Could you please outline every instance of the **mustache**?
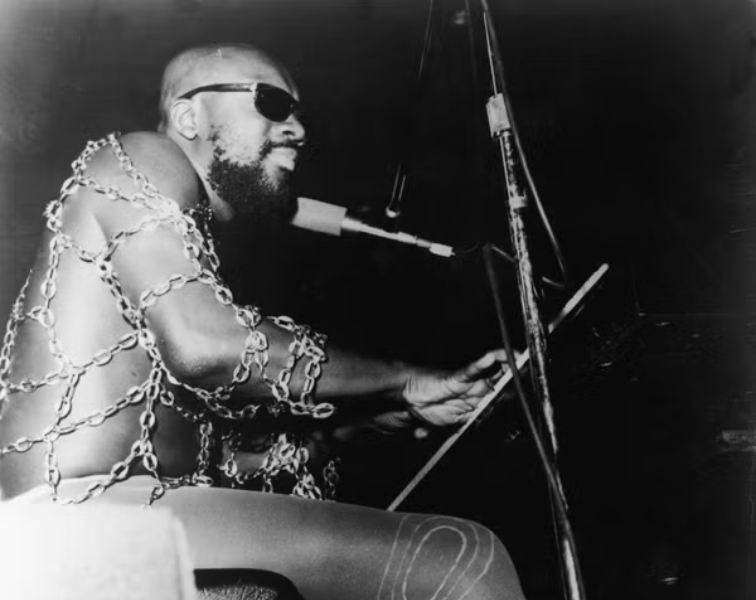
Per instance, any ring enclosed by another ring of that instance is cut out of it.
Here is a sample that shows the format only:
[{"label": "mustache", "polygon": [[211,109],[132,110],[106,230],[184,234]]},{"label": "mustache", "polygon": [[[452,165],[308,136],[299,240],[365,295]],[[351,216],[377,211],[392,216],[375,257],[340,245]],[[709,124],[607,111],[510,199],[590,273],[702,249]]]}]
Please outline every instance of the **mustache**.
[{"label": "mustache", "polygon": [[261,155],[265,156],[276,148],[290,148],[299,151],[306,145],[304,140],[297,141],[293,140],[287,140],[279,142],[273,142],[266,140],[263,144],[261,150]]}]

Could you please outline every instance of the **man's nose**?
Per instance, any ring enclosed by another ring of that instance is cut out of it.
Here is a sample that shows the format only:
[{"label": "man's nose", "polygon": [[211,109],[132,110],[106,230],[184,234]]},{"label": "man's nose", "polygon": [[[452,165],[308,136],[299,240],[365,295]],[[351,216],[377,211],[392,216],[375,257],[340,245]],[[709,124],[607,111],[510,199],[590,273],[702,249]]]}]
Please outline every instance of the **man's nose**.
[{"label": "man's nose", "polygon": [[292,113],[285,122],[280,123],[279,131],[287,140],[297,142],[303,142],[305,138],[305,130],[304,126],[296,115]]}]

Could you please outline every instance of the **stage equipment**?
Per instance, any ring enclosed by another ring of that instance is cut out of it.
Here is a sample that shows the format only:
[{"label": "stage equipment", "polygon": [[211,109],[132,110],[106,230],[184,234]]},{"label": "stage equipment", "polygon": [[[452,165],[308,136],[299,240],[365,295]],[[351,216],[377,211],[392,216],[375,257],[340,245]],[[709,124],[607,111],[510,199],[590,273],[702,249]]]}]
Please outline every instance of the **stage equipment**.
[{"label": "stage equipment", "polygon": [[[543,291],[536,285],[537,281],[561,289],[570,288],[565,261],[541,203],[520,142],[506,89],[500,50],[487,0],[480,0],[474,11],[471,0],[465,0],[466,18],[473,50],[475,46],[474,20],[482,22],[489,76],[490,92],[485,108],[490,134],[501,164],[507,207],[509,235],[514,257],[491,243],[483,245],[483,255],[502,342],[506,350],[509,365],[514,365],[476,409],[472,418],[447,440],[389,506],[388,510],[395,510],[455,443],[485,412],[487,407],[500,398],[505,387],[513,383],[546,476],[559,542],[564,595],[570,600],[584,600],[585,593],[576,544],[569,519],[567,502],[558,470],[558,440],[547,374],[547,353],[546,336],[539,306]],[[300,197],[299,210],[292,223],[296,226],[335,235],[348,231],[370,235],[423,248],[441,256],[450,257],[456,253],[452,248],[400,232],[393,233],[361,222],[348,216],[345,208]],[[517,357],[510,341],[493,260],[498,256],[516,265],[519,296],[528,348],[525,353]],[[537,211],[551,244],[565,284],[556,283],[546,277],[535,277],[524,216],[534,207]],[[550,333],[573,312],[608,271],[605,263],[578,289],[549,326]],[[395,174],[392,196],[385,212],[389,217],[398,218],[406,181],[406,171],[403,158]],[[431,0],[418,78],[421,85],[425,76],[425,66],[434,30],[435,0]],[[534,394],[538,400],[535,414],[525,394],[520,371],[529,368]],[[545,423],[546,433],[541,433],[540,422]],[[474,59],[472,68],[477,71]]]},{"label": "stage equipment", "polygon": [[[519,139],[506,89],[501,53],[487,0],[479,0],[479,11],[473,11],[471,0],[466,0],[468,29],[474,45],[473,17],[479,17],[482,24],[489,73],[490,93],[485,107],[490,133],[502,167],[507,203],[510,238],[514,251],[520,300],[529,351],[517,359],[509,338],[492,257],[505,253],[492,244],[485,244],[483,254],[502,339],[510,365],[516,365],[476,411],[475,418],[482,414],[488,404],[496,399],[509,381],[513,382],[546,475],[559,538],[561,566],[565,596],[572,600],[584,600],[585,593],[576,544],[568,515],[568,506],[557,466],[558,441],[547,373],[546,337],[539,307],[541,290],[537,288],[524,218],[527,211],[535,205],[551,242],[564,278],[568,281],[567,272],[562,255],[542,206]],[[468,428],[468,424],[450,438],[390,505],[390,510],[396,509],[415,486]],[[546,425],[546,436],[542,434],[526,397],[519,372],[529,362],[534,393],[538,400],[539,417]],[[552,328],[559,324],[603,275],[608,267],[604,264],[581,288],[552,324]],[[396,214],[396,194],[390,204],[387,213]],[[428,49],[428,33],[422,61]]]},{"label": "stage equipment", "polygon": [[[493,389],[481,402],[476,408],[470,419],[446,439],[442,445],[390,504],[388,510],[396,510],[429,473],[441,459],[478,419],[491,404],[500,397],[502,393],[513,380],[514,373],[510,370],[500,379],[496,383]],[[608,270],[608,265],[602,264],[563,307],[549,325],[547,333],[552,333],[563,322],[572,315],[580,307],[587,296],[599,283]],[[530,352],[527,350],[517,358],[516,365],[517,371],[523,371],[527,366],[530,359]]]}]

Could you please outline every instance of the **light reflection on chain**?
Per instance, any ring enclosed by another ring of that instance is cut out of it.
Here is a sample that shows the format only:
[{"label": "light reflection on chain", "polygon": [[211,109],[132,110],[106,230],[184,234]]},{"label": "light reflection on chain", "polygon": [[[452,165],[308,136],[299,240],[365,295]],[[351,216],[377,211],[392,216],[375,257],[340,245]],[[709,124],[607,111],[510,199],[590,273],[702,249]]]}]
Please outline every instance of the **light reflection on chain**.
[{"label": "light reflection on chain", "polygon": [[[286,363],[275,378],[268,375],[268,339],[257,327],[263,319],[256,307],[234,305],[231,292],[221,281],[218,273],[219,261],[206,222],[199,228],[196,219],[208,216],[207,206],[183,212],[175,202],[163,196],[134,166],[115,134],[89,144],[72,166],[74,175],[64,182],[59,197],[47,206],[45,215],[51,235],[48,264],[40,287],[43,303],[23,312],[31,275],[25,282],[13,307],[0,350],[0,416],[10,394],[28,394],[44,387],[62,384],[65,388],[54,409],[53,423],[37,435],[25,436],[0,448],[0,458],[11,453],[25,453],[38,444],[45,444],[45,479],[51,490],[52,500],[65,504],[79,503],[97,496],[128,475],[138,460],[157,482],[148,503],[162,497],[168,489],[186,485],[212,485],[210,474],[212,450],[219,438],[236,438],[240,422],[255,416],[261,405],[253,402],[232,410],[227,404],[235,388],[251,379],[253,369],[272,391],[275,401],[266,405],[271,413],[327,418],[335,411],[330,403],[314,403],[314,390],[325,358],[325,337],[293,322],[289,317],[270,317],[271,322],[293,334]],[[146,318],[146,311],[161,298],[190,284],[208,286],[220,304],[233,308],[237,324],[249,332],[231,383],[209,390],[180,381],[166,367]],[[61,255],[67,251],[94,268],[114,298],[117,309],[133,330],[110,346],[95,352],[89,360],[76,365],[69,357],[57,333],[52,305],[56,294]],[[117,462],[101,480],[93,483],[77,498],[59,498],[57,490],[62,477],[55,450],[55,441],[87,427],[97,427],[127,406],[143,405],[139,419],[140,435],[125,458]],[[153,233],[158,227],[167,227],[181,234],[184,255],[193,268],[192,274],[175,274],[141,293],[136,305],[125,295],[111,259],[127,239]],[[96,191],[110,201],[124,201],[145,212],[139,224],[113,234],[97,253],[84,248],[62,230],[64,201],[83,187]],[[90,370],[110,364],[116,355],[138,348],[144,351],[152,364],[148,379],[109,405],[71,423],[63,424],[71,412],[79,382]],[[294,475],[297,481],[292,494],[315,499],[333,498],[337,478],[333,461],[324,469],[325,495],[306,466],[309,456],[302,443],[280,433],[257,472],[242,476],[233,458],[219,467],[226,473],[234,471],[236,483],[259,477],[266,491],[273,491],[273,480],[281,471]],[[172,409],[198,428],[200,449],[193,474],[177,478],[161,477],[152,439],[156,424],[155,408],[158,403]],[[58,367],[38,380],[26,378],[14,383],[10,379],[11,359],[20,324],[32,321],[47,333],[49,351]],[[95,154],[107,146],[114,153],[121,169],[135,182],[138,192],[127,194],[115,186],[106,186],[86,174],[87,164]],[[289,387],[294,368],[302,358],[309,360],[304,368],[304,387],[298,398],[292,398]],[[169,384],[191,392],[202,402],[195,411],[178,405]]]}]

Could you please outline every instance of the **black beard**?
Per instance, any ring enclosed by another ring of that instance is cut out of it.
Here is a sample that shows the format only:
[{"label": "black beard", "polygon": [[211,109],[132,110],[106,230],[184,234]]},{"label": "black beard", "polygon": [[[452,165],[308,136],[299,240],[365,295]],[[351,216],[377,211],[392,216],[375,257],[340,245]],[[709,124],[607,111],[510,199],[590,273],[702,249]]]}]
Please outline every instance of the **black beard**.
[{"label": "black beard", "polygon": [[240,164],[223,157],[224,152],[218,141],[217,133],[210,138],[214,145],[213,156],[208,175],[208,180],[214,191],[240,215],[270,225],[278,226],[288,224],[297,210],[297,202],[291,191],[290,174],[284,173],[282,179],[277,183],[272,182],[262,166],[262,161],[275,146],[269,142],[265,142],[261,148],[260,159],[246,165]]}]

